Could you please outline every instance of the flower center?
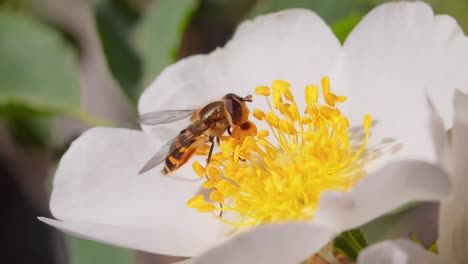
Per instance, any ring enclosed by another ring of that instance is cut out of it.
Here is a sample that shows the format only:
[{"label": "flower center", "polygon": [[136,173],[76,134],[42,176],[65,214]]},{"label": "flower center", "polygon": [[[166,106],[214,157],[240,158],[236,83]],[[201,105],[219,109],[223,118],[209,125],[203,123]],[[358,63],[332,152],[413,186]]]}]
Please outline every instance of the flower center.
[{"label": "flower center", "polygon": [[[252,130],[234,129],[232,137],[224,139],[220,145],[220,152],[213,155],[212,160],[206,169],[197,162],[192,166],[200,177],[207,176],[203,187],[210,190],[209,201],[202,195],[195,196],[187,203],[189,207],[195,208],[200,212],[211,212],[222,221],[236,226],[253,225],[253,224],[312,219],[317,209],[320,195],[325,190],[347,191],[365,174],[364,165],[358,158],[366,146],[370,131],[371,121],[370,115],[366,114],[363,119],[364,138],[356,145],[354,137],[348,132],[349,124],[348,119],[338,110],[338,104],[345,101],[346,97],[333,94],[330,90],[329,78],[323,78],[321,84],[324,104],[319,103],[319,88],[315,85],[305,86],[305,100],[306,106],[302,115],[291,92],[289,83],[278,80],[274,81],[271,88],[263,86],[255,88],[255,93],[266,98],[269,108],[267,112],[255,108],[252,115],[261,122],[266,122],[271,129],[255,132],[252,136]],[[224,212],[235,212],[241,217],[232,221],[215,213],[218,209]]]}]

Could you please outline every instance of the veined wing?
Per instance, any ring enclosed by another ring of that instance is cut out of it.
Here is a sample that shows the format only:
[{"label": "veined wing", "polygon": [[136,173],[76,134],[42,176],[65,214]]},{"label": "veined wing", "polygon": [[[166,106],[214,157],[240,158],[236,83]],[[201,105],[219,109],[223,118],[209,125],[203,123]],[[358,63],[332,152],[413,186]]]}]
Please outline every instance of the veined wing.
[{"label": "veined wing", "polygon": [[188,109],[184,110],[164,110],[152,112],[149,112],[141,115],[139,119],[140,124],[148,125],[152,125],[165,124],[177,121],[188,117],[192,115],[197,109]]},{"label": "veined wing", "polygon": [[173,138],[173,139],[169,141],[161,147],[155,155],[151,157],[143,167],[138,173],[138,174],[142,174],[147,171],[157,166],[163,162],[166,158],[169,152],[171,145],[176,142],[176,138]]},{"label": "veined wing", "polygon": [[175,155],[176,153],[180,151],[180,147],[187,147],[191,145],[199,139],[200,135],[202,135],[206,130],[210,128],[210,125],[207,124],[200,121],[197,121],[185,129],[180,132],[179,135],[161,147],[159,151],[152,157],[147,162],[143,167],[137,174],[141,174],[155,167],[164,162],[167,157]]}]

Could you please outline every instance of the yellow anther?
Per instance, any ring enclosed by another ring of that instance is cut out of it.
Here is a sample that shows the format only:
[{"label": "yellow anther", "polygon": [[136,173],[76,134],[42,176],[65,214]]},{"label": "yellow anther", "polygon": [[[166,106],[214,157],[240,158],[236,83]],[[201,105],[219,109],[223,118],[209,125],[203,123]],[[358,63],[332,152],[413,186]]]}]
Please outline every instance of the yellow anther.
[{"label": "yellow anther", "polygon": [[243,208],[244,211],[246,211],[250,209],[250,206],[248,202],[244,199],[242,198],[244,197],[236,197],[236,199],[234,201],[236,205],[237,206],[241,208]]},{"label": "yellow anther", "polygon": [[297,132],[295,128],[291,123],[286,120],[281,120],[279,123],[279,130],[283,131],[285,133],[292,135],[296,134]]},{"label": "yellow anther", "polygon": [[215,190],[210,193],[210,199],[215,202],[221,203],[224,202],[224,197],[222,193],[217,190]]},{"label": "yellow anther", "polygon": [[217,153],[212,154],[212,161],[209,163],[216,163],[212,165],[219,166],[216,164],[219,164],[218,160],[222,160],[223,158],[223,153],[221,152]]},{"label": "yellow anther", "polygon": [[306,104],[309,105],[314,105],[318,100],[318,87],[315,85],[307,85],[305,89],[305,94]]},{"label": "yellow anther", "polygon": [[193,208],[200,204],[200,203],[204,203],[205,202],[204,200],[204,196],[200,194],[201,195],[198,195],[192,198],[188,201],[187,200],[187,205],[192,208]]},{"label": "yellow anther", "polygon": [[260,95],[266,96],[270,96],[270,88],[267,86],[257,86],[255,89],[255,94]]},{"label": "yellow anther", "polygon": [[215,206],[213,204],[209,203],[206,202],[203,195],[198,195],[188,201],[187,204],[188,207],[197,209],[198,212],[211,212],[215,210]]},{"label": "yellow anther", "polygon": [[292,93],[290,89],[289,90],[289,86],[287,89],[285,89],[283,93],[286,99],[290,102],[294,102],[294,98]]},{"label": "yellow anther", "polygon": [[268,112],[265,118],[266,122],[272,126],[277,127],[280,120],[273,112]]},{"label": "yellow anther", "polygon": [[273,87],[273,94],[272,92],[273,104],[276,109],[277,109],[282,106],[283,106],[283,101],[281,95],[281,91],[280,93],[279,89],[275,89],[275,87]]},{"label": "yellow anther", "polygon": [[331,93],[328,93],[324,95],[324,99],[326,103],[330,106],[334,107],[336,103],[337,99],[337,96],[335,94]]},{"label": "yellow anther", "polygon": [[262,120],[265,118],[266,114],[262,111],[258,109],[254,109],[253,114],[253,116],[257,119],[261,121]]},{"label": "yellow anther", "polygon": [[350,126],[349,120],[345,117],[343,116],[338,117],[340,118],[340,123],[342,123],[345,128],[349,128]]},{"label": "yellow anther", "polygon": [[322,106],[319,107],[319,111],[320,115],[321,115],[326,119],[331,121],[337,114],[335,109],[331,108],[332,107],[322,105]]},{"label": "yellow anther", "polygon": [[242,144],[241,149],[242,152],[250,152],[255,147],[256,143],[253,137],[251,136],[247,136],[249,137],[246,137]]},{"label": "yellow anther", "polygon": [[210,189],[216,186],[217,182],[217,180],[209,179],[207,181],[203,182],[202,187],[206,189]]},{"label": "yellow anther", "polygon": [[235,149],[234,150],[233,156],[234,160],[239,160],[241,152],[241,147],[240,145],[236,145]]},{"label": "yellow anther", "polygon": [[192,167],[196,174],[201,178],[203,178],[205,173],[205,168],[197,161],[195,161],[192,163]]},{"label": "yellow anther", "polygon": [[341,103],[346,101],[347,99],[347,97],[345,96],[338,96],[333,93],[328,93],[324,95],[324,99],[326,103],[330,106],[335,107],[336,103]]},{"label": "yellow anther", "polygon": [[329,93],[330,91],[330,82],[328,77],[324,77],[321,79],[321,83],[323,94],[325,95]]},{"label": "yellow anther", "polygon": [[[212,165],[216,167],[218,167],[222,165],[218,160],[218,159],[215,158],[220,156],[218,155],[219,156],[213,155],[212,154],[212,158],[210,162],[210,165]],[[222,156],[222,153],[216,153],[219,154]]]},{"label": "yellow anther", "polygon": [[308,124],[312,122],[312,119],[311,118],[307,116],[304,116],[300,118],[300,124],[304,125]]},{"label": "yellow anther", "polygon": [[299,110],[296,103],[295,102],[291,104],[287,108],[287,114],[290,119],[294,121],[295,121],[299,120],[300,116]]},{"label": "yellow anther", "polygon": [[279,130],[285,133],[289,134],[289,126],[287,121],[285,120],[281,120],[279,123],[279,127],[278,125]]},{"label": "yellow anther", "polygon": [[372,123],[372,119],[370,115],[369,114],[365,114],[363,121],[363,125],[365,128],[366,133],[368,133],[368,132],[370,128]]},{"label": "yellow anther", "polygon": [[220,150],[221,150],[224,157],[226,158],[230,157],[230,156],[234,149],[233,144],[233,138],[231,138],[227,141],[224,141],[228,143],[222,144],[221,143]]},{"label": "yellow anther", "polygon": [[347,97],[345,96],[337,96],[337,102],[340,103],[345,102],[347,99]]},{"label": "yellow anther", "polygon": [[257,137],[262,138],[268,137],[269,136],[269,132],[266,130],[261,130],[257,135]]},{"label": "yellow anther", "polygon": [[207,171],[207,175],[209,179],[216,179],[220,178],[220,172],[215,165],[216,164],[210,163],[210,166],[208,166]]},{"label": "yellow anther", "polygon": [[346,101],[346,97],[331,92],[329,79],[325,77],[321,79],[322,96],[319,97],[319,86],[309,85],[305,87],[305,106],[298,106],[295,101],[288,82],[275,80],[270,88],[260,86],[255,89],[256,94],[267,96],[269,109],[254,109],[253,116],[257,119],[268,124],[272,131],[262,130],[258,131],[252,122],[253,129],[244,129],[234,126],[232,136],[222,140],[220,147],[221,152],[213,155],[214,160],[206,170],[199,164],[193,166],[198,175],[206,174],[208,179],[203,183],[203,187],[210,190],[210,202],[205,201],[203,196],[197,196],[188,203],[189,207],[195,208],[201,212],[213,212],[220,209],[239,214],[239,220],[232,221],[223,217],[219,220],[227,224],[239,226],[274,222],[303,220],[310,221],[318,207],[320,194],[325,190],[348,191],[365,173],[365,160],[359,158],[369,138],[372,121],[370,115],[366,114],[362,122],[366,138],[356,138],[348,132],[349,122],[339,109],[339,103]]},{"label": "yellow anther", "polygon": [[208,203],[204,203],[206,204],[201,205],[196,208],[198,212],[203,213],[212,212],[216,209],[215,205]]},{"label": "yellow anther", "polygon": [[234,197],[238,192],[236,187],[232,185],[232,183],[226,180],[221,180],[216,186],[218,190],[219,191],[223,193],[225,197]]},{"label": "yellow anther", "polygon": [[285,92],[286,90],[290,88],[291,84],[289,82],[282,80],[274,80],[272,84],[273,89],[277,89],[281,92]]}]

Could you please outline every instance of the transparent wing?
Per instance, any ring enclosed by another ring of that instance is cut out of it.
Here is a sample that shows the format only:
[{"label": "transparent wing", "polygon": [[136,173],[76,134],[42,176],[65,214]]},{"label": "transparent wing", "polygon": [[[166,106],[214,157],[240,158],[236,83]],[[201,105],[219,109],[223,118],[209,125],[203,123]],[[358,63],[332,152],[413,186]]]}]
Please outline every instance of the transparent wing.
[{"label": "transparent wing", "polygon": [[137,174],[141,174],[157,166],[163,162],[166,158],[169,152],[171,145],[175,142],[176,138],[177,137],[175,137],[160,148],[156,154],[150,158],[144,166]]},{"label": "transparent wing", "polygon": [[211,127],[207,124],[200,122],[195,122],[185,129],[181,131],[179,135],[171,140],[161,147],[157,153],[152,157],[150,159],[139,172],[138,174],[141,174],[157,166],[165,161],[166,157],[171,156],[177,151],[180,149],[175,148],[171,151],[171,145],[178,140],[177,145],[182,146],[186,146],[190,145],[190,143],[194,141],[202,134]]},{"label": "transparent wing", "polygon": [[139,123],[141,124],[148,125],[152,125],[165,124],[177,121],[188,117],[192,115],[197,109],[195,107],[194,109],[178,110],[165,110],[146,113],[141,115],[139,119]]}]

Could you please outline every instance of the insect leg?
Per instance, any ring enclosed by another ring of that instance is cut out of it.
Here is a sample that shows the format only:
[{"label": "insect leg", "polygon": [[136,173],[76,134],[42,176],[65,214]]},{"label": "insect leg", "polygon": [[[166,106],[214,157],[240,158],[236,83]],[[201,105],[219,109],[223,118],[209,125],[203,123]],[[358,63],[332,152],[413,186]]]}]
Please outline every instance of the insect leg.
[{"label": "insect leg", "polygon": [[[216,138],[218,145],[220,144],[219,139],[218,137],[211,137],[210,136],[209,140],[211,144],[207,159],[206,165],[206,169],[207,168],[211,160],[212,153],[214,149],[214,142],[215,138]],[[222,217],[223,212],[224,211],[220,210],[219,215],[219,217]],[[219,203],[221,209],[223,207],[222,203]],[[206,175],[204,176],[208,179],[210,178]],[[217,189],[215,188],[214,188],[215,190]]]},{"label": "insect leg", "polygon": [[222,203],[219,203],[221,211],[220,209],[219,214],[219,215],[217,216],[222,217],[223,213],[222,209],[223,207]]},{"label": "insect leg", "polygon": [[208,166],[211,160],[212,153],[214,149],[214,137],[210,137],[209,140],[211,144],[208,155],[206,164],[206,168]]}]

